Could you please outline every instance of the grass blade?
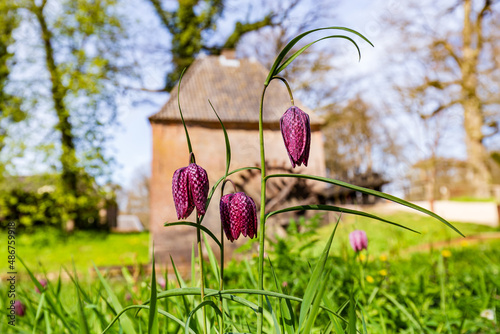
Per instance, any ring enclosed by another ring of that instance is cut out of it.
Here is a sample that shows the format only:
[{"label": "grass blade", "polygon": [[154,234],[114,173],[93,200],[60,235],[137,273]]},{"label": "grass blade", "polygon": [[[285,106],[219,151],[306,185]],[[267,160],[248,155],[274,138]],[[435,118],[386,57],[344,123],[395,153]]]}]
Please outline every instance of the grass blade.
[{"label": "grass blade", "polygon": [[325,246],[322,254],[319,260],[314,269],[309,282],[306,288],[300,310],[299,319],[299,323],[297,328],[297,332],[300,332],[301,330],[314,298],[318,290],[319,281],[322,276],[334,236],[340,221],[340,216],[339,219]]},{"label": "grass blade", "polygon": [[230,143],[226,129],[223,123],[212,104],[210,100],[208,100],[208,101],[219,121],[223,130],[225,140],[226,152],[226,164],[225,177],[227,177],[229,170],[231,159],[231,152]]},{"label": "grass blade", "polygon": [[357,44],[354,40],[349,37],[342,35],[333,35],[322,38],[321,38],[310,43],[300,49],[291,56],[282,64],[279,67],[276,71],[275,75],[279,74],[281,71],[285,69],[288,65],[308,48],[314,44],[322,40],[333,38],[340,38],[345,39],[353,43],[356,48],[358,52],[359,60],[361,60],[361,52],[358,45]]},{"label": "grass blade", "polygon": [[152,268],[151,287],[150,302],[148,322],[148,334],[157,334],[159,329],[158,327],[157,296],[157,287],[156,280],[155,265],[154,246],[153,242],[152,261]]},{"label": "grass blade", "polygon": [[354,185],[341,181],[324,177],[302,174],[270,174],[265,177],[266,180],[270,178],[279,177],[292,177],[308,179],[320,181],[327,183],[332,184],[371,195],[391,201],[411,208],[426,214],[440,221],[449,227],[462,236],[465,237],[461,232],[450,223],[443,218],[436,214],[430,211],[419,206],[394,196],[387,194],[374,190]]},{"label": "grass blade", "polygon": [[214,276],[217,282],[220,282],[220,271],[219,266],[217,260],[209,243],[204,233],[203,235],[204,243],[206,248],[209,259]]},{"label": "grass blade", "polygon": [[341,30],[349,32],[354,34],[360,37],[373,46],[373,44],[365,37],[361,34],[354,30],[348,28],[337,26],[333,26],[331,27],[327,27],[310,30],[299,35],[292,39],[283,49],[277,57],[275,61],[272,66],[268,76],[264,84],[267,86],[271,80],[272,77],[276,75],[276,70],[279,66],[281,62],[285,57],[288,52],[292,49],[294,45],[304,37],[314,32],[322,30]]},{"label": "grass blade", "polygon": [[350,214],[362,216],[369,218],[375,219],[383,222],[403,228],[416,233],[420,234],[421,233],[412,229],[399,224],[371,214],[360,211],[328,205],[299,205],[301,206],[296,206],[278,210],[271,212],[267,214],[266,219],[274,215],[278,214],[292,211],[315,210],[330,211]]},{"label": "grass blade", "polygon": [[201,230],[207,234],[216,242],[220,249],[222,246],[220,242],[214,234],[206,227],[200,224],[192,223],[194,222],[182,221],[178,221],[180,222],[164,223],[165,228],[166,227],[171,226],[176,226],[181,225],[194,227],[200,230]]},{"label": "grass blade", "polygon": [[189,135],[186,124],[184,120],[183,115],[180,104],[180,88],[182,80],[183,75],[186,70],[186,68],[184,68],[180,76],[178,86],[177,97],[178,107],[181,119],[185,132],[187,142],[189,153],[191,153],[193,152],[191,143]]},{"label": "grass blade", "polygon": [[[123,308],[119,301],[117,297],[106,280],[102,275],[97,267],[94,262],[94,267],[97,274],[102,284],[108,295],[111,300],[111,304],[117,313],[122,312]],[[133,324],[128,315],[124,314],[124,316],[120,323],[123,328],[124,332],[128,334],[135,334],[136,332],[134,329]]]}]

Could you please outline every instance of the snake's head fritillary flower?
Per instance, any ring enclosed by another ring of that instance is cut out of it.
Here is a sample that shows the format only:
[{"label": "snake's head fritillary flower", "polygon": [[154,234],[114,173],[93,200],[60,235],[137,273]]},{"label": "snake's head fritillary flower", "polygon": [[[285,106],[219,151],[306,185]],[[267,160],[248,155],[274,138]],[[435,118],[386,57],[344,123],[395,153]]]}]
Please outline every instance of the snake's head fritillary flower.
[{"label": "snake's head fritillary flower", "polygon": [[14,303],[14,308],[16,315],[21,316],[21,317],[25,315],[26,306],[20,301],[19,300],[15,300]]},{"label": "snake's head fritillary flower", "polygon": [[182,167],[184,168],[177,169],[174,173],[172,181],[172,190],[174,202],[176,209],[178,219],[184,219],[188,217],[192,212],[194,208],[194,204],[191,196],[191,192],[189,191],[189,187],[187,167]]},{"label": "snake's head fritillary flower", "polygon": [[209,184],[207,173],[203,168],[192,162],[188,167],[185,167],[175,170],[172,181],[172,191],[178,219],[184,219],[188,217],[196,207],[198,216],[205,214],[205,208],[208,196]]},{"label": "snake's head fritillary flower", "polygon": [[367,237],[365,231],[361,230],[356,230],[352,232],[351,232],[349,236],[349,240],[352,247],[354,251],[358,252],[364,249],[367,249],[368,243]]},{"label": "snake's head fritillary flower", "polygon": [[311,131],[309,115],[297,107],[292,106],[284,113],[280,120],[280,126],[283,139],[293,168],[294,167],[303,164],[307,166],[309,156],[311,136]]},{"label": "snake's head fritillary flower", "polygon": [[[47,286],[47,281],[44,279],[42,279],[40,280],[39,281],[40,284],[42,287],[44,291]],[[41,292],[38,287],[39,286],[35,286],[35,291],[40,294]]]},{"label": "snake's head fritillary flower", "polygon": [[201,167],[194,163],[191,163],[187,168],[189,184],[189,187],[194,206],[196,207],[198,216],[205,214],[205,208],[207,200],[209,188],[209,182],[207,174],[205,170]]},{"label": "snake's head fritillary flower", "polygon": [[223,228],[227,238],[232,242],[238,239],[241,233],[244,237],[254,238],[257,233],[257,220],[256,205],[252,198],[241,192],[225,195],[221,198],[220,205],[220,214]]}]

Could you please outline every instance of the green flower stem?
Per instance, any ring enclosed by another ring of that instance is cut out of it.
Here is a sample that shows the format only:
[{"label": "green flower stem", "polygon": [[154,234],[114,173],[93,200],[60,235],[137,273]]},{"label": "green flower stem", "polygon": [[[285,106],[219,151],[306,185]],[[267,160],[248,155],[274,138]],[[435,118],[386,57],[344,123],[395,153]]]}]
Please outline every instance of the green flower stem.
[{"label": "green flower stem", "polygon": [[[223,291],[224,285],[224,230],[222,224],[222,220],[221,222],[221,235],[220,240],[221,244],[220,251],[220,287],[219,285],[220,291]],[[220,307],[221,315],[220,328],[219,332],[222,334],[224,333],[224,316],[223,301],[223,297],[221,294],[220,299]],[[222,197],[222,190],[221,192],[221,199]]]},{"label": "green flower stem", "polygon": [[278,79],[282,81],[285,85],[288,91],[290,98],[292,106],[294,106],[294,100],[293,96],[292,91],[287,81],[283,77],[277,76],[275,76],[271,78],[271,80],[276,79]]},{"label": "green flower stem", "polygon": [[[205,286],[205,280],[203,266],[203,257],[201,241],[201,230],[197,228],[197,243],[198,247],[199,265],[201,280],[201,289],[200,287],[201,295],[201,302],[203,302],[205,297],[205,292],[204,294]],[[202,309],[203,315],[203,323],[204,333],[206,334],[207,332],[206,321],[206,312],[205,308]],[[200,224],[200,221],[196,211],[196,220],[197,224]]]},{"label": "green flower stem", "polygon": [[[264,85],[260,103],[259,116],[259,138],[260,144],[261,166],[261,194],[260,217],[259,242],[259,256],[258,273],[259,277],[258,286],[258,290],[263,290],[264,284],[264,258],[265,224],[266,184],[265,173],[266,173],[263,126],[263,107],[265,92],[268,85]],[[263,325],[263,295],[259,295],[258,298],[257,327],[257,333],[261,334]]]}]

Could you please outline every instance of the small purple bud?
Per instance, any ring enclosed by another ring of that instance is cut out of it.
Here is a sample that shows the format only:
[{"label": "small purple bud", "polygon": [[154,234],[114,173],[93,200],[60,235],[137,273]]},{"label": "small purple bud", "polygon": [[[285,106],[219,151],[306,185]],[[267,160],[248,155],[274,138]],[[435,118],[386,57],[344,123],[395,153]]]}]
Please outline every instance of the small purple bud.
[{"label": "small purple bud", "polygon": [[367,237],[365,231],[361,230],[356,230],[352,232],[351,232],[349,236],[349,240],[352,247],[354,251],[358,252],[364,249],[367,249],[368,243]]},{"label": "small purple bud", "polygon": [[238,239],[241,233],[244,237],[254,238],[257,233],[257,221],[256,206],[252,198],[241,192],[225,195],[221,198],[220,205],[220,210],[222,225],[227,238],[232,242]]},{"label": "small purple bud", "polygon": [[284,113],[280,120],[280,126],[285,145],[293,168],[302,164],[307,167],[310,148],[311,134],[309,115],[307,114],[297,107],[292,106]]},{"label": "small purple bud", "polygon": [[[44,291],[47,285],[47,281],[44,279],[42,279],[38,281],[42,287]],[[39,286],[35,286],[35,291],[40,294],[41,292],[38,287]]]},{"label": "small purple bud", "polygon": [[194,204],[189,190],[188,173],[188,167],[182,167],[184,168],[177,169],[174,173],[172,181],[172,191],[178,219],[184,219],[188,217],[192,212],[194,208]]},{"label": "small purple bud", "polygon": [[207,200],[209,188],[209,183],[207,174],[205,170],[201,167],[194,163],[191,163],[188,167],[189,182],[189,186],[191,197],[196,208],[198,216],[205,214],[205,208]]},{"label": "small purple bud", "polygon": [[14,303],[14,307],[16,315],[21,316],[21,317],[25,315],[26,306],[20,301],[19,300],[15,300]]}]

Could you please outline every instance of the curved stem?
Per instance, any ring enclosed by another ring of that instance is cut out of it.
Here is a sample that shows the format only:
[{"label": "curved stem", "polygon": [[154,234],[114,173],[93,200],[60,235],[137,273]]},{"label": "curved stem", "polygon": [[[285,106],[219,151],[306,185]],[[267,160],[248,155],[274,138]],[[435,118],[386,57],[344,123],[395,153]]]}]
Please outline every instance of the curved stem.
[{"label": "curved stem", "polygon": [[[263,107],[265,92],[268,85],[264,85],[260,103],[259,116],[259,138],[260,144],[261,166],[261,193],[260,216],[259,245],[259,254],[258,275],[259,273],[258,289],[263,291],[264,281],[264,250],[265,228],[265,217],[266,189],[266,181],[265,176],[266,170],[264,145],[263,122]],[[258,298],[257,327],[257,333],[262,334],[263,318],[263,295],[259,295]]]},{"label": "curved stem", "polygon": [[[220,291],[223,291],[224,285],[224,228],[222,224],[222,219],[221,222],[221,231],[220,244],[221,242],[220,253]],[[224,296],[220,295],[220,307],[221,315],[220,328],[219,333],[224,334],[224,316],[223,301],[223,297]],[[223,195],[224,184],[229,180],[225,180],[221,188],[221,199]],[[231,181],[233,185],[234,188],[234,183]]]},{"label": "curved stem", "polygon": [[[203,257],[201,241],[201,233],[200,229],[197,229],[197,243],[198,247],[199,265],[201,281],[201,289],[200,287],[201,295],[201,302],[205,301],[204,300],[205,295],[204,291],[205,289],[205,285],[203,265]],[[205,334],[207,333],[206,320],[206,311],[204,307],[202,311],[203,313],[203,324],[204,332]],[[196,212],[196,220],[197,224],[201,224],[198,216]]]},{"label": "curved stem", "polygon": [[278,79],[282,81],[285,85],[288,91],[290,98],[292,106],[294,106],[294,101],[292,92],[290,87],[287,81],[283,77],[277,76],[275,76],[271,78],[271,80],[276,79]]}]

